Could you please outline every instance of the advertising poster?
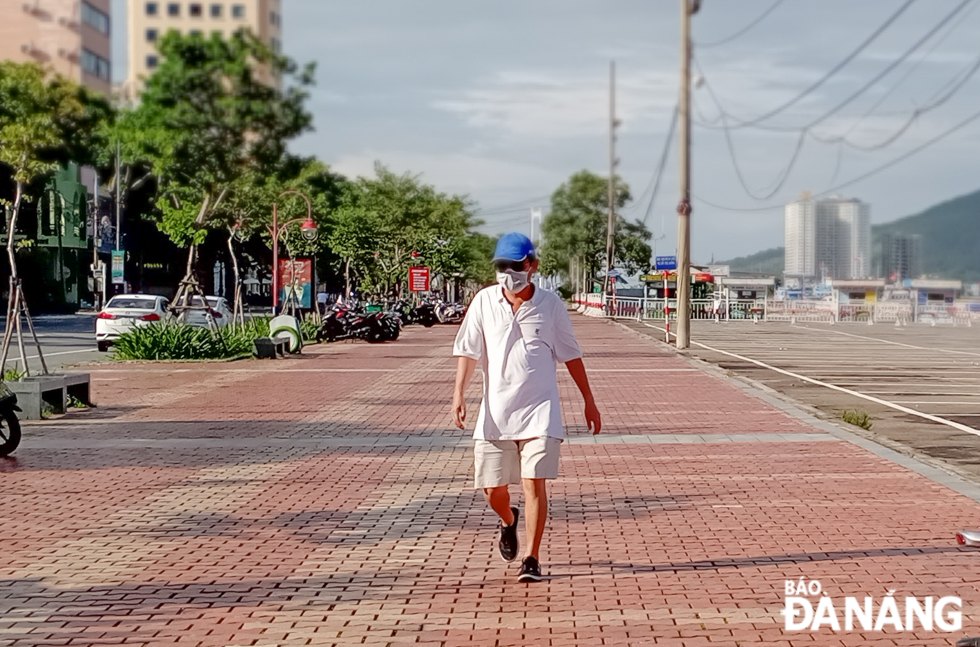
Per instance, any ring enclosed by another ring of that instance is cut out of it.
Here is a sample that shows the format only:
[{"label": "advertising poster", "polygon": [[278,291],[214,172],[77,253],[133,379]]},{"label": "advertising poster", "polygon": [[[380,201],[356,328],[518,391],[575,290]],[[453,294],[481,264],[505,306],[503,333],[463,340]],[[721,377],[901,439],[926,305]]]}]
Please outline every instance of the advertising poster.
[{"label": "advertising poster", "polygon": [[311,259],[280,259],[278,271],[279,283],[278,287],[280,303],[284,305],[293,299],[300,308],[313,308],[313,267]]}]

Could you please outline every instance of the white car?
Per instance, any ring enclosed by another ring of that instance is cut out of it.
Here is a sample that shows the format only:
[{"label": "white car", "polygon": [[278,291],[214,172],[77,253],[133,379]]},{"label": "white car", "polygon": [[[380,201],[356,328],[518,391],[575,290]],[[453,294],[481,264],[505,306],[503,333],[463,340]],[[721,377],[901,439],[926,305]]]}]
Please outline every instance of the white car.
[{"label": "white car", "polygon": [[[227,300],[223,297],[211,296],[206,296],[207,305],[214,322],[215,326],[221,328],[231,324],[233,316]],[[193,296],[191,302],[192,305],[199,309],[192,309],[187,311],[185,317],[185,324],[197,327],[209,327],[208,319],[206,310],[202,308],[201,297]]]},{"label": "white car", "polygon": [[131,294],[113,296],[96,318],[96,340],[99,351],[106,352],[111,345],[123,333],[137,326],[142,326],[168,319],[167,307],[169,302],[165,297],[150,295]]}]

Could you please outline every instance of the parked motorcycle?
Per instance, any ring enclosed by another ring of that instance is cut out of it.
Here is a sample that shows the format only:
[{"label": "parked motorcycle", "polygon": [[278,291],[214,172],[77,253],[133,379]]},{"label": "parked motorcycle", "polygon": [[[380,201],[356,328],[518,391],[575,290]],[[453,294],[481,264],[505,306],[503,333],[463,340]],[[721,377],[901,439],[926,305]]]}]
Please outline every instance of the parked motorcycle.
[{"label": "parked motorcycle", "polygon": [[0,457],[7,456],[16,450],[21,440],[21,429],[16,413],[22,411],[17,405],[17,396],[4,384],[0,382]]},{"label": "parked motorcycle", "polygon": [[451,303],[439,302],[435,308],[436,315],[440,323],[450,323],[452,324],[461,323],[465,315],[466,308],[462,304],[456,303]]},{"label": "parked motorcycle", "polygon": [[398,336],[392,334],[390,324],[383,319],[385,313],[380,312],[368,313],[360,313],[342,306],[337,306],[329,311],[323,318],[320,328],[317,333],[317,340],[330,342],[345,339],[363,339],[371,343],[378,343],[394,339]]},{"label": "parked motorcycle", "polygon": [[420,324],[427,328],[439,323],[439,319],[436,313],[436,306],[434,303],[424,302],[409,310],[407,321],[410,323]]}]

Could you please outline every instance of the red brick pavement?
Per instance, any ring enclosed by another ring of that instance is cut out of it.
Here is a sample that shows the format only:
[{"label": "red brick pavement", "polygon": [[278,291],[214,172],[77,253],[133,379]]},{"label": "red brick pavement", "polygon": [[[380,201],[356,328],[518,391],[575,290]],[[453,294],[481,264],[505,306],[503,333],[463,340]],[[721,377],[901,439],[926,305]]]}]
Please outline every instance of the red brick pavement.
[{"label": "red brick pavement", "polygon": [[[93,370],[99,410],[58,421],[24,426],[27,438],[16,458],[0,463],[3,560],[0,570],[0,645],[555,645],[938,645],[980,633],[980,553],[953,546],[953,531],[976,524],[980,505],[893,463],[818,430],[610,323],[575,319],[606,426],[601,445],[584,436],[581,406],[570,380],[562,380],[566,417],[575,440],[563,449],[562,478],[551,486],[552,520],[543,555],[548,580],[534,586],[515,583],[515,566],[501,563],[492,546],[495,520],[470,485],[472,459],[466,435],[449,428],[446,415],[455,364],[448,354],[453,328],[408,329],[400,342],[380,346],[343,344],[315,348],[296,360],[198,365],[113,365]],[[815,578],[842,605],[844,596],[962,596],[965,630],[958,632],[785,632],[781,615],[784,579]],[[758,434],[752,441],[706,442],[699,434]]]}]

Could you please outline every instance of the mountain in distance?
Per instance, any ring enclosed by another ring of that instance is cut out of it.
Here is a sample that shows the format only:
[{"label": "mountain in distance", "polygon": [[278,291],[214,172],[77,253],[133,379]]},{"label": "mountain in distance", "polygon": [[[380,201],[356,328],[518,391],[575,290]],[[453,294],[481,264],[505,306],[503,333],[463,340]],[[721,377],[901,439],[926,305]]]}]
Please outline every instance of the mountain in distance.
[{"label": "mountain in distance", "polygon": [[[887,234],[920,235],[923,273],[931,278],[959,279],[968,282],[980,281],[980,190],[943,202],[918,213],[887,223],[872,226],[872,248],[876,251],[872,267],[876,270],[880,267],[879,258],[882,238]],[[733,271],[757,272],[778,275],[782,273],[784,266],[784,247],[777,247],[754,254],[719,262],[729,265]]]}]

